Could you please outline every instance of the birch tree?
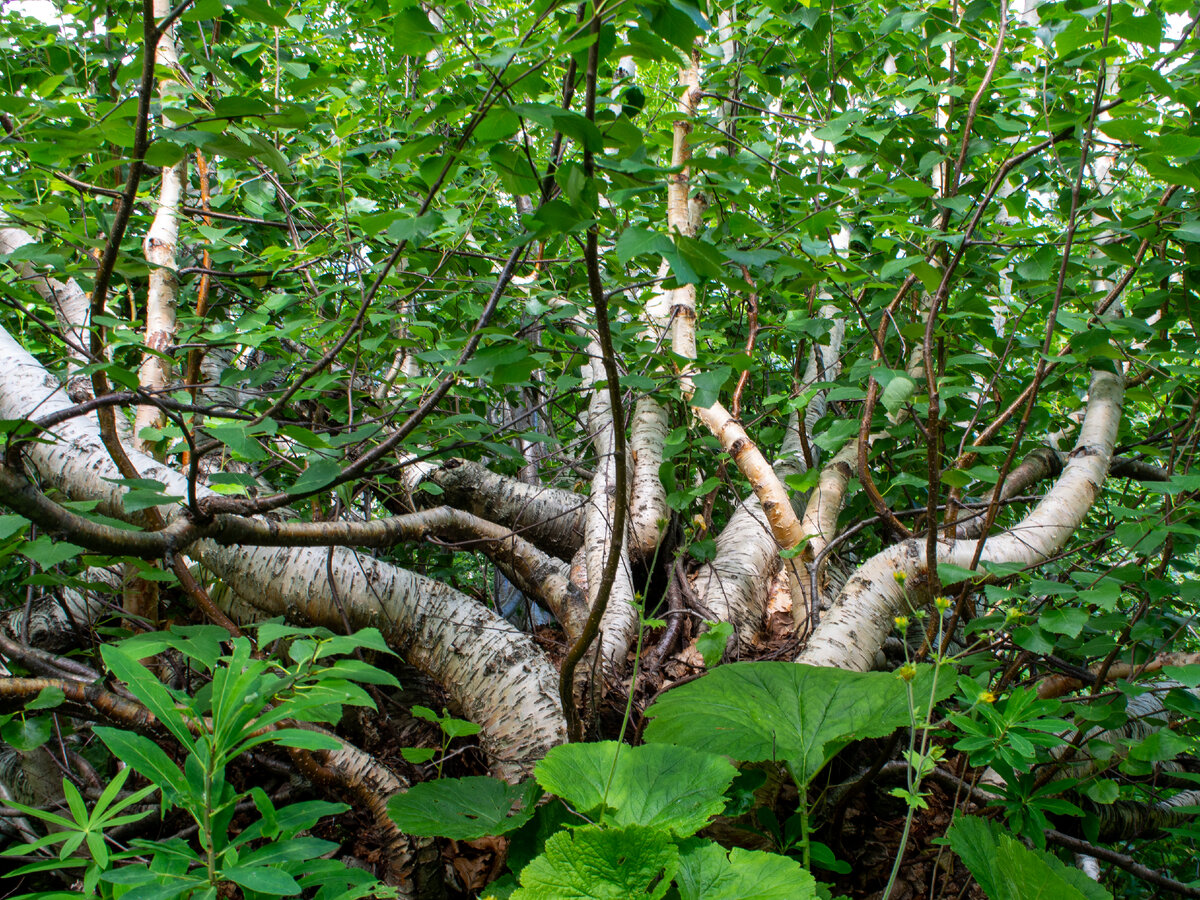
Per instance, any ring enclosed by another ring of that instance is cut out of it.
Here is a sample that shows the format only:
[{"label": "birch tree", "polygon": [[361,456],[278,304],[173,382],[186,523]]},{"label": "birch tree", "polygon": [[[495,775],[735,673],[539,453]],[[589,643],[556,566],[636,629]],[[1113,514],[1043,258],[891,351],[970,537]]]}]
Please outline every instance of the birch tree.
[{"label": "birch tree", "polygon": [[[341,631],[374,627],[449,711],[482,729],[462,766],[518,782],[558,743],[632,735],[653,699],[722,661],[769,659],[865,672],[938,657],[959,667],[942,780],[992,773],[1009,803],[1030,784],[1105,805],[1105,828],[1071,841],[1132,840],[1168,817],[1191,838],[1187,806],[1154,778],[1191,768],[1194,675],[1175,663],[1194,651],[1199,247],[1196,16],[1191,4],[918,3],[824,6],[674,2],[563,4],[179,4],[145,2],[64,7],[49,18],[17,4],[0,13],[5,92],[0,102],[0,421],[7,435],[0,475],[0,574],[7,588],[3,657],[14,678],[47,653],[98,672],[103,634],[212,622],[231,632],[266,617]],[[1041,684],[1044,704],[1075,691],[1073,732],[1047,727],[1068,750],[1022,763],[978,760],[955,741]],[[861,804],[896,749],[854,746],[837,772],[869,775],[830,794],[827,838],[850,856],[843,890],[878,890],[851,840],[891,814]],[[346,741],[348,781],[395,790],[429,775],[395,753],[409,712]],[[380,872],[416,897],[424,850],[393,833]],[[530,633],[503,618],[495,585],[514,586],[554,621]],[[1119,730],[1138,684],[1158,685],[1162,722],[1132,737]],[[120,602],[122,585],[146,577],[159,584],[159,604]],[[1125,743],[1120,767],[1080,763],[1096,742]],[[1167,874],[1184,856],[1161,847],[1148,865]],[[64,744],[63,769],[83,778]]]}]

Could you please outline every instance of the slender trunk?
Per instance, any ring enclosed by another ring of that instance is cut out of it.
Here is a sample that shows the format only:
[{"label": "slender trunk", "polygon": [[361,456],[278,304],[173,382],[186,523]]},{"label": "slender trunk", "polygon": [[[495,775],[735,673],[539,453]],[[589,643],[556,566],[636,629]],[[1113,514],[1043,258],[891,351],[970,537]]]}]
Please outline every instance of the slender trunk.
[{"label": "slender trunk", "polygon": [[[169,356],[175,340],[178,285],[177,274],[178,216],[186,179],[186,154],[178,162],[162,170],[159,199],[154,219],[143,243],[143,251],[150,269],[146,303],[146,322],[145,343],[148,350],[144,355],[139,375],[140,386],[150,393],[166,391],[171,383],[174,366]],[[140,405],[135,412],[133,448],[147,453],[158,440],[142,438],[143,429],[160,427],[166,422],[160,410],[150,405]],[[166,131],[174,126],[169,107],[182,95],[183,88],[179,81],[160,75],[158,81],[159,98],[163,108],[162,126]],[[155,53],[155,65],[159,70],[176,71],[179,65],[172,24],[158,41]],[[156,19],[164,18],[171,11],[171,4],[165,0],[154,0],[153,8]]]},{"label": "slender trunk", "polygon": [[630,506],[630,550],[636,556],[644,558],[650,556],[658,546],[666,529],[670,514],[666,501],[666,493],[659,473],[664,457],[664,448],[669,426],[667,409],[649,396],[637,400],[631,424],[630,450],[633,464],[633,473]]}]

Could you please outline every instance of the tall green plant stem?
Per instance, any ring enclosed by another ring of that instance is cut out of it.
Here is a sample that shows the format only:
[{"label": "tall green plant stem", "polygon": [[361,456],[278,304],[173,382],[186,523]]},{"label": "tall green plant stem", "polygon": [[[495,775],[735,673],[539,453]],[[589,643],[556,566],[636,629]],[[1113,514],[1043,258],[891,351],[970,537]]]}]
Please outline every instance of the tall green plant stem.
[{"label": "tall green plant stem", "polygon": [[[909,742],[908,765],[906,773],[907,791],[907,810],[898,848],[887,883],[880,900],[889,900],[903,859],[914,815],[916,795],[922,779],[921,771],[917,771],[914,778],[913,762],[918,730],[921,734],[919,757],[923,760],[929,748],[930,721],[937,696],[937,683],[941,662],[940,654],[935,658],[928,706],[925,712],[924,722],[919,725],[916,720],[914,697],[911,682],[906,680],[906,689],[909,700],[909,708],[911,721]],[[938,648],[942,646],[944,616],[939,606],[937,613],[939,622],[937,642]]]}]

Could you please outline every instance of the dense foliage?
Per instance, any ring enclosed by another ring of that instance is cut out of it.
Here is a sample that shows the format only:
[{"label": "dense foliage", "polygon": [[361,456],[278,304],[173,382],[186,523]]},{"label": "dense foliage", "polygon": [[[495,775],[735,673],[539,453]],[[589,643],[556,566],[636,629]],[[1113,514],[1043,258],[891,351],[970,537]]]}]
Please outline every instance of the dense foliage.
[{"label": "dense foliage", "polygon": [[763,898],[847,896],[1200,896],[1197,593],[1200,294],[1200,18],[1190,0],[864,3],[668,0],[509,4],[223,0],[27,2],[0,9],[0,505],[0,658],[0,829],[20,891],[93,891],[107,897],[433,896]]}]

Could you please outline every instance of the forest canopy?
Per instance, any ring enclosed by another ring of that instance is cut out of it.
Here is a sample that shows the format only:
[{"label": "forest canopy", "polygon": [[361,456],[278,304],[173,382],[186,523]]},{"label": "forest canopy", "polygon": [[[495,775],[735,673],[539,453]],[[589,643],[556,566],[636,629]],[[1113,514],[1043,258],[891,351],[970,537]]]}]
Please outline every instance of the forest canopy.
[{"label": "forest canopy", "polygon": [[0,832],[13,884],[40,897],[412,897],[851,897],[1200,896],[1197,585],[1200,298],[1200,17],[1189,0],[885,3],[665,0],[511,4],[201,0],[53,4],[31,0],[0,8],[0,598]]}]

